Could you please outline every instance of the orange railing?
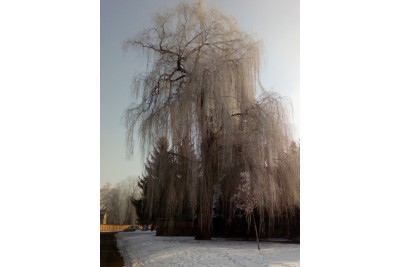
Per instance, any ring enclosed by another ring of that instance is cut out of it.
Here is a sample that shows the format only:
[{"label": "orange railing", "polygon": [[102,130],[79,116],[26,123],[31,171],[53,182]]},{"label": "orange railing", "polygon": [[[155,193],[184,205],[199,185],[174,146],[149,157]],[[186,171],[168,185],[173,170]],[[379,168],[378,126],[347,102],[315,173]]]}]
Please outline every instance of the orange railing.
[{"label": "orange railing", "polygon": [[132,225],[111,225],[101,224],[100,227],[100,232],[104,232],[117,231],[121,231],[127,228]]}]

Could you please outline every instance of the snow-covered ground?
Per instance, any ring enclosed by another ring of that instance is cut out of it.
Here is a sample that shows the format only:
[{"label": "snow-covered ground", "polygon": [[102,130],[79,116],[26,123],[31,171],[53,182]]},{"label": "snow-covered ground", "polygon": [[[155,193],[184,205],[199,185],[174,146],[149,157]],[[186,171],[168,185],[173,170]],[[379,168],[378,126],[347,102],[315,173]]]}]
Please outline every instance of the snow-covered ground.
[{"label": "snow-covered ground", "polygon": [[300,244],[292,244],[265,242],[260,242],[260,252],[257,248],[257,243],[248,241],[236,241],[220,238],[216,238],[209,241],[198,241],[191,237],[167,237],[155,236],[155,232],[147,231],[139,231],[135,232],[121,232],[116,235],[117,239],[117,245],[124,258],[125,267],[146,266],[267,266],[274,267],[283,266],[287,267],[300,266]]}]

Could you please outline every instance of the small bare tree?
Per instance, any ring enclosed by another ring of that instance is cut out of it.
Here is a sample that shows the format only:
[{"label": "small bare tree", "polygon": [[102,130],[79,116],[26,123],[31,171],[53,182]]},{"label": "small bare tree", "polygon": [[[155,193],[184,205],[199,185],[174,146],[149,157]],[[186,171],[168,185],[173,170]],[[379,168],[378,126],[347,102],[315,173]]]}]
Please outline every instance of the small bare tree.
[{"label": "small bare tree", "polygon": [[120,190],[121,194],[121,208],[120,206],[121,212],[121,221],[125,224],[135,224],[137,219],[137,217],[134,205],[132,205],[131,200],[132,198],[135,199],[139,198],[139,194],[140,194],[138,185],[137,184],[138,181],[136,177],[134,177],[130,176],[116,185]]},{"label": "small bare tree", "polygon": [[239,208],[244,212],[246,216],[246,221],[248,222],[248,226],[250,229],[251,221],[252,219],[254,222],[254,226],[256,237],[258,248],[260,250],[259,240],[256,219],[255,221],[254,210],[258,208],[257,200],[261,194],[260,191],[253,188],[251,183],[250,176],[248,172],[243,172],[240,174],[241,178],[241,182],[237,188],[237,192],[234,196],[234,198],[238,208]]}]

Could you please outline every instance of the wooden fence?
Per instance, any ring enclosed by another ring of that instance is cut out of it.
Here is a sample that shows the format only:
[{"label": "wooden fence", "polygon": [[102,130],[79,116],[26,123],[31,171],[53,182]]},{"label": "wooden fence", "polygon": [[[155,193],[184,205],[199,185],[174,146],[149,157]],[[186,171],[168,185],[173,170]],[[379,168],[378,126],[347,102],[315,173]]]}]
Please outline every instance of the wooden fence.
[{"label": "wooden fence", "polygon": [[100,227],[100,232],[108,232],[121,231],[130,226],[132,225],[109,225],[101,224]]}]

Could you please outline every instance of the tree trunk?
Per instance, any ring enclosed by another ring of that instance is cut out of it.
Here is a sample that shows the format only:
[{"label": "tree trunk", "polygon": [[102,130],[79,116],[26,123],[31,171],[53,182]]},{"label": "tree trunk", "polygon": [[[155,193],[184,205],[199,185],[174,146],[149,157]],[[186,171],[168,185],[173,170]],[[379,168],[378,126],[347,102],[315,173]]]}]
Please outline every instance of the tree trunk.
[{"label": "tree trunk", "polygon": [[211,196],[211,200],[209,194],[204,193],[200,196],[199,213],[198,219],[197,232],[195,238],[197,240],[211,240],[212,217],[212,194]]},{"label": "tree trunk", "polygon": [[252,212],[252,215],[254,222],[255,231],[256,237],[258,248],[259,251],[260,249],[258,234],[256,222],[254,214],[254,212]]},{"label": "tree trunk", "polygon": [[214,179],[216,175],[217,167],[217,156],[214,149],[215,141],[213,134],[207,131],[207,139],[204,140],[202,144],[202,163],[203,175],[202,179],[200,183],[199,194],[199,207],[197,233],[195,239],[198,240],[211,240],[212,226],[213,193]]}]

